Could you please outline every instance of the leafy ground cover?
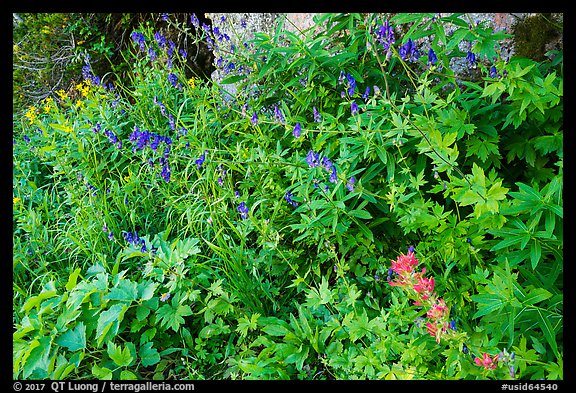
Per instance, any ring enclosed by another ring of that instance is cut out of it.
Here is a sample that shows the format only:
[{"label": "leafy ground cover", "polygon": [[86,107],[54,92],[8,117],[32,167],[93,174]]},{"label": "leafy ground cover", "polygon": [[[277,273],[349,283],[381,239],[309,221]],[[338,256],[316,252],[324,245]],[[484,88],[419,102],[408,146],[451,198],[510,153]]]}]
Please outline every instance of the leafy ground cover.
[{"label": "leafy ground cover", "polygon": [[[498,43],[507,36],[457,14],[443,17],[433,14],[321,14],[315,21],[326,28],[291,34],[280,21],[273,35],[261,34],[237,47],[227,45],[231,35],[243,36],[243,25],[221,29],[204,25],[194,16],[185,22],[164,18],[193,43],[205,42],[217,53],[216,66],[226,76],[220,84],[187,75],[185,50],[146,23],[129,32],[132,48],[124,54],[129,73],[97,75],[84,55],[81,79],[72,91],[60,90],[13,118],[13,377],[26,379],[563,379],[563,52],[550,53],[545,61],[502,56]],[[453,72],[457,62],[465,65],[465,74]]]}]

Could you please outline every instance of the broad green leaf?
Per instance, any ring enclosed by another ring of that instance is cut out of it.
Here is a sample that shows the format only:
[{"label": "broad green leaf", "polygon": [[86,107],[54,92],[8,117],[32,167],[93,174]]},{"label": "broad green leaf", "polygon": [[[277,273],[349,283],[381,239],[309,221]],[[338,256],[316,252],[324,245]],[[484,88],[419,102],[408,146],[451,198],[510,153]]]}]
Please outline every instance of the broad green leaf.
[{"label": "broad green leaf", "polygon": [[26,379],[38,368],[45,371],[48,367],[49,359],[49,355],[51,350],[52,344],[52,338],[49,336],[45,336],[33,341],[37,345],[31,345],[31,350],[25,359],[25,362],[22,368],[23,370],[23,378]]},{"label": "broad green leaf", "polygon": [[71,273],[68,281],[65,287],[68,291],[72,291],[72,290],[76,285],[78,277],[82,269],[78,268]]},{"label": "broad green leaf", "polygon": [[54,290],[47,290],[43,291],[38,295],[34,296],[27,300],[22,308],[22,312],[24,313],[28,313],[33,307],[39,306],[39,305],[43,300],[51,298],[55,296],[57,296],[57,292],[54,288]]},{"label": "broad green leaf", "polygon": [[92,368],[91,372],[94,377],[99,380],[111,380],[113,376],[112,372],[113,371],[105,367],[101,367],[99,366],[95,363]]},{"label": "broad green leaf", "polygon": [[120,322],[122,321],[124,313],[127,309],[127,305],[115,304],[105,311],[101,312],[98,319],[96,332],[97,346],[100,347],[108,335],[111,338],[115,336],[118,330]]},{"label": "broad green leaf", "polygon": [[63,334],[56,339],[55,343],[59,345],[67,348],[73,352],[82,349],[86,349],[86,328],[83,322],[79,322],[73,330],[68,330]]},{"label": "broad green leaf", "polygon": [[120,374],[120,380],[137,380],[139,379],[137,375],[136,375],[132,372],[128,370],[122,370]]},{"label": "broad green leaf", "polygon": [[137,291],[138,295],[137,296],[140,300],[145,301],[150,299],[153,297],[155,290],[158,286],[158,284],[151,281],[147,281],[143,282],[139,282],[137,287]]},{"label": "broad green leaf", "polygon": [[284,336],[291,331],[287,322],[275,317],[261,317],[258,319],[258,323],[261,327],[261,330],[270,335],[275,336]]},{"label": "broad green leaf", "polygon": [[543,288],[535,288],[530,291],[526,297],[522,302],[525,305],[533,305],[550,298],[552,295],[550,292]]},{"label": "broad green leaf", "polygon": [[186,316],[192,315],[192,311],[189,305],[182,305],[177,303],[175,304],[166,304],[157,310],[157,314],[161,325],[166,326],[177,332],[180,326],[185,322],[183,317]]},{"label": "broad green leaf", "polygon": [[116,300],[130,303],[138,298],[137,283],[133,281],[125,279],[119,281],[118,285],[110,289],[110,291],[103,299],[110,300]]},{"label": "broad green leaf", "polygon": [[351,216],[363,219],[370,219],[373,217],[372,216],[369,212],[365,210],[356,209],[348,212]]},{"label": "broad green leaf", "polygon": [[117,366],[122,367],[128,366],[133,360],[132,356],[128,347],[121,348],[121,345],[116,345],[113,341],[108,341],[107,346],[107,352],[108,356],[112,359]]},{"label": "broad green leaf", "polygon": [[142,362],[142,366],[146,367],[154,365],[160,361],[160,356],[156,348],[154,348],[152,342],[146,342],[140,347],[139,354]]}]

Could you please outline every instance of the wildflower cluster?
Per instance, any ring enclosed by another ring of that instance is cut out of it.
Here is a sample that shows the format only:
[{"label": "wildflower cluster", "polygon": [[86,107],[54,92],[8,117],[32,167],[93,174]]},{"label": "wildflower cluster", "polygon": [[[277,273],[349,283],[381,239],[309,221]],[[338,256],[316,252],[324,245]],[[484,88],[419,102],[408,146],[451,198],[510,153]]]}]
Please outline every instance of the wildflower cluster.
[{"label": "wildflower cluster", "polygon": [[[168,158],[170,151],[170,147],[173,143],[170,137],[164,136],[149,132],[148,130],[140,131],[139,126],[134,126],[134,130],[128,139],[136,144],[131,151],[136,152],[137,149],[142,150],[149,146],[155,153],[162,142],[166,145],[163,155],[159,159],[162,169],[160,175],[168,184],[170,177],[170,168]],[[153,161],[150,166],[154,166]]]},{"label": "wildflower cluster", "polygon": [[426,316],[428,320],[425,325],[429,334],[436,338],[436,340],[439,344],[442,336],[446,334],[450,328],[450,323],[449,319],[450,313],[449,309],[443,299],[438,297],[434,290],[435,282],[434,278],[428,278],[424,276],[427,268],[423,268],[420,272],[416,270],[419,260],[415,258],[413,250],[409,250],[407,254],[401,254],[396,261],[393,261],[388,273],[388,280],[390,285],[400,287],[408,292],[409,297],[413,299],[416,306],[422,306],[428,310]]},{"label": "wildflower cluster", "polygon": [[123,232],[123,235],[127,243],[136,247],[140,247],[140,251],[144,253],[148,251],[147,249],[145,240],[139,237],[137,231],[134,231],[134,233],[130,232]]}]

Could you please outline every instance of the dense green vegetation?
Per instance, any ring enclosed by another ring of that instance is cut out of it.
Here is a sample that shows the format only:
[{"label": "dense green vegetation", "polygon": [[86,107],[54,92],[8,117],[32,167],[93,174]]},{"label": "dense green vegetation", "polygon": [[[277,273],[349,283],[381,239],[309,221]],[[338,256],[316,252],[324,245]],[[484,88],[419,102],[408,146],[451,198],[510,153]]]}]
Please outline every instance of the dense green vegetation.
[{"label": "dense green vegetation", "polygon": [[[259,33],[245,45],[229,48],[229,36],[244,34],[242,25],[217,30],[192,17],[186,20],[157,16],[187,42],[184,48],[165,30],[145,21],[125,32],[126,47],[104,75],[93,63],[103,64],[108,54],[107,35],[93,31],[101,50],[77,52],[76,71],[67,70],[73,89],[57,89],[34,103],[15,97],[13,148],[13,378],[24,379],[563,379],[563,53],[556,51],[540,62],[524,57],[502,58],[498,45],[507,36],[457,14],[443,18],[433,14],[323,14],[315,21],[325,29],[291,33],[280,19],[274,35]],[[215,64],[226,76],[218,85],[190,67],[187,49],[206,42],[217,52]],[[465,76],[454,71],[455,64],[464,65]],[[15,84],[27,79],[16,70]]]}]

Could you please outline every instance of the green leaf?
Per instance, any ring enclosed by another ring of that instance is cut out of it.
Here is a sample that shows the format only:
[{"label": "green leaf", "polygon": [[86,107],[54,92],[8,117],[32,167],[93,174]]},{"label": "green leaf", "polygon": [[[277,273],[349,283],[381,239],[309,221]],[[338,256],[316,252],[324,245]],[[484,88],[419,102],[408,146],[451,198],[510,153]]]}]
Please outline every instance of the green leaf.
[{"label": "green leaf", "polygon": [[543,312],[545,310],[537,309],[536,310],[538,324],[542,331],[548,343],[552,349],[556,357],[559,358],[560,356],[557,345],[555,332],[551,324],[549,319],[549,315],[544,315]]},{"label": "green leaf", "polygon": [[23,368],[23,376],[26,380],[37,368],[43,370],[47,370],[49,362],[49,355],[51,350],[52,340],[51,336],[45,336],[35,340],[31,344],[31,349],[28,355],[25,360]]},{"label": "green leaf", "polygon": [[24,313],[28,313],[32,308],[38,306],[43,300],[51,298],[57,295],[57,291],[54,289],[52,290],[44,290],[38,295],[32,297],[27,300],[22,308],[22,312]]},{"label": "green leaf", "polygon": [[77,280],[78,277],[82,269],[78,268],[71,273],[67,283],[65,287],[67,291],[72,291],[72,289],[76,286]]},{"label": "green leaf", "polygon": [[118,286],[113,287],[110,291],[103,299],[110,300],[114,300],[126,302],[130,303],[138,298],[137,283],[127,279],[123,279],[119,281]]},{"label": "green leaf", "polygon": [[152,342],[147,342],[141,346],[139,351],[139,355],[141,359],[143,368],[144,367],[152,366],[160,361],[160,356],[156,348],[154,348]]},{"label": "green leaf", "polygon": [[552,295],[550,292],[543,288],[535,288],[530,291],[526,297],[522,302],[525,305],[533,305],[540,302],[545,300],[551,297]]},{"label": "green leaf", "polygon": [[530,249],[530,253],[531,265],[532,269],[536,269],[537,266],[541,256],[541,246],[539,241],[538,240],[534,240],[534,241],[531,245]]},{"label": "green leaf", "polygon": [[86,349],[86,327],[83,322],[79,322],[73,330],[68,330],[63,334],[56,339],[55,343],[59,345],[67,348],[73,352],[82,349]]},{"label": "green leaf", "polygon": [[133,372],[126,370],[122,370],[120,374],[120,380],[137,380],[139,379],[137,375],[136,376]]},{"label": "green leaf", "polygon": [[143,282],[139,282],[138,284],[137,291],[138,295],[137,296],[140,300],[145,301],[151,299],[153,296],[158,284],[148,280],[149,281]]},{"label": "green leaf", "polygon": [[221,85],[232,84],[233,84],[242,80],[246,78],[246,75],[232,75],[223,79],[220,83]]},{"label": "green leaf", "polygon": [[125,346],[123,349],[118,345],[111,341],[108,341],[107,346],[107,352],[108,356],[112,359],[117,366],[122,367],[128,366],[132,362],[133,358],[128,347]]},{"label": "green leaf", "polygon": [[472,295],[471,299],[479,304],[478,311],[474,314],[472,318],[478,318],[480,317],[501,309],[506,305],[506,303],[499,294],[479,294],[477,295]]},{"label": "green leaf", "polygon": [[114,337],[118,331],[119,325],[123,318],[124,313],[127,309],[127,305],[115,304],[105,311],[101,312],[98,319],[96,332],[97,346],[100,347],[100,346],[106,338],[108,336]]},{"label": "green leaf", "polygon": [[363,219],[371,219],[372,217],[372,216],[368,211],[364,210],[356,209],[357,210],[352,210],[347,213],[351,215],[351,216]]},{"label": "green leaf", "polygon": [[97,378],[95,379],[102,380],[111,380],[113,376],[112,372],[113,371],[108,368],[104,367],[101,367],[96,364],[94,364],[91,371],[93,376]]},{"label": "green leaf", "polygon": [[274,317],[259,317],[258,322],[262,331],[273,336],[284,336],[291,332],[291,331],[287,322],[278,318]]},{"label": "green leaf", "polygon": [[260,316],[260,314],[259,313],[255,313],[249,319],[245,317],[242,317],[238,318],[238,325],[236,329],[236,331],[240,333],[241,337],[245,337],[247,334],[249,330],[255,330],[257,327],[257,321]]},{"label": "green leaf", "polygon": [[177,332],[180,326],[185,322],[183,317],[186,316],[192,315],[192,311],[189,305],[182,305],[177,303],[175,304],[166,304],[157,310],[157,315],[158,315],[161,326],[166,326]]}]

